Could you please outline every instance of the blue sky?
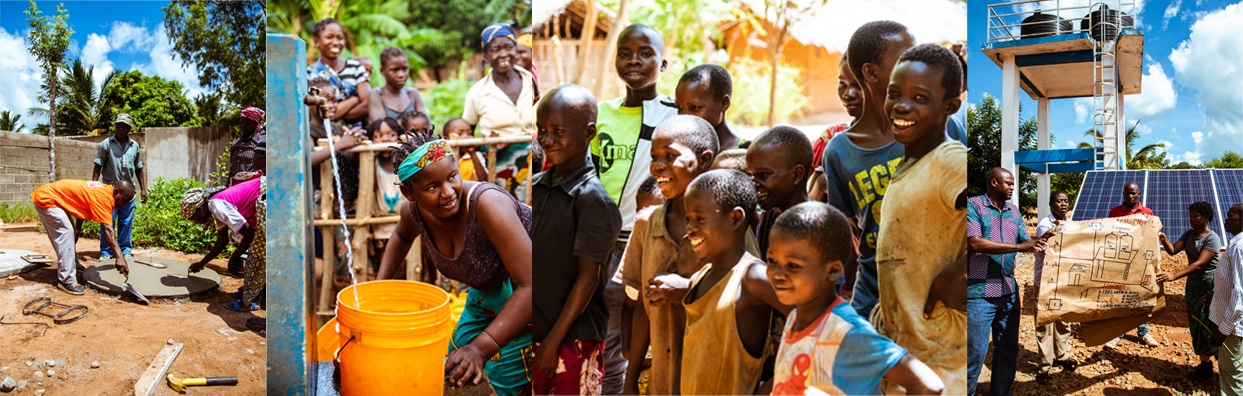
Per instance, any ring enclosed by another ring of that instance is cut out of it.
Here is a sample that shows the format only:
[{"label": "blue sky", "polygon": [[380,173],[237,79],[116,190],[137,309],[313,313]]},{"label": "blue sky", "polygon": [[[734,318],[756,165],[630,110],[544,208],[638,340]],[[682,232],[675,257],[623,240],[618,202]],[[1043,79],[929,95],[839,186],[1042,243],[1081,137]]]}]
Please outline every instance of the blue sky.
[{"label": "blue sky", "polygon": [[[126,71],[139,70],[146,74],[181,82],[189,98],[205,91],[197,84],[197,70],[191,66],[187,67],[173,54],[163,27],[163,9],[169,1],[100,2],[88,1],[64,1],[64,6],[69,15],[68,24],[74,29],[66,59],[81,59],[86,66],[95,66],[95,79],[100,80],[111,70]],[[32,128],[38,121],[25,114],[27,108],[37,105],[35,100],[42,75],[36,59],[27,52],[26,36],[29,26],[24,12],[29,6],[29,1],[0,1],[0,55],[0,99],[0,110],[6,109],[21,114],[23,123]],[[57,2],[36,2],[45,16],[55,15]]]},{"label": "blue sky", "polygon": [[[1139,119],[1141,137],[1133,147],[1137,149],[1151,143],[1165,142],[1172,162],[1185,161],[1194,165],[1219,157],[1228,149],[1243,153],[1243,67],[1239,67],[1243,52],[1243,4],[1236,1],[1190,0],[1135,0],[1136,25],[1144,32],[1144,53],[1142,94],[1126,96],[1124,103],[1128,126]],[[969,1],[968,6],[969,52],[969,102],[978,103],[986,92],[997,98],[1001,92],[1001,69],[979,50],[986,37],[987,1]],[[1091,128],[1091,98],[1050,100],[1050,129],[1056,141],[1054,148],[1067,148],[1087,140],[1083,133]],[[1024,120],[1036,116],[1037,103],[1020,90]],[[1088,4],[1090,0],[1061,0],[1062,8],[1072,4]],[[1055,8],[1055,2],[1047,1],[1041,4],[1046,10]],[[1083,15],[1062,15],[1069,18]]]}]

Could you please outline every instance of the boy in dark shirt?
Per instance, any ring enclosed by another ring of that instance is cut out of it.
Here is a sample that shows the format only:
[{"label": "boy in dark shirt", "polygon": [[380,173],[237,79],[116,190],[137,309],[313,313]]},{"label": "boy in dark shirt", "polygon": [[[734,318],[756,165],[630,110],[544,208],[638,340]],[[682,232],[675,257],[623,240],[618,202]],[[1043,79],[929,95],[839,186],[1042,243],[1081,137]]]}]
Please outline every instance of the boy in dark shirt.
[{"label": "boy in dark shirt", "polygon": [[587,158],[588,144],[596,133],[597,104],[591,93],[581,86],[565,85],[548,92],[537,107],[538,142],[553,167],[535,176],[532,239],[536,241],[571,241],[533,250],[533,275],[544,285],[533,292],[533,338],[538,341],[535,353],[533,376],[534,394],[600,394],[604,372],[604,344],[609,313],[604,298],[604,284],[611,275],[606,270],[611,251],[621,228],[620,212],[595,174],[594,168]]}]

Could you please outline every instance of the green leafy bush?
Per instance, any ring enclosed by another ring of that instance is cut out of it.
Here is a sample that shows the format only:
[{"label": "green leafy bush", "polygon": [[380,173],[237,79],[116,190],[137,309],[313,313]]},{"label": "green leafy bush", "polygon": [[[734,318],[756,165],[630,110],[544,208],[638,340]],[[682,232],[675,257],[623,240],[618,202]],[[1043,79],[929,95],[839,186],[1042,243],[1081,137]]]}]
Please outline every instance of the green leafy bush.
[{"label": "green leafy bush", "polygon": [[38,214],[32,202],[14,204],[0,203],[0,222],[7,223],[13,223],[34,222],[38,221]]},{"label": "green leafy bush", "polygon": [[421,92],[422,97],[427,103],[428,112],[437,131],[441,131],[444,124],[448,120],[462,116],[466,94],[473,82],[466,80],[463,76],[464,64],[455,78],[442,81],[429,91]]},{"label": "green leafy bush", "polygon": [[[138,205],[134,217],[133,244],[136,247],[157,247],[189,253],[206,254],[215,240],[215,233],[212,227],[195,223],[183,218],[180,213],[180,201],[188,189],[196,187],[203,187],[202,183],[190,178],[182,178],[166,181],[160,178],[149,189],[148,203]],[[99,238],[99,224],[94,222],[84,222],[82,237]],[[230,249],[221,255],[229,255]]]}]

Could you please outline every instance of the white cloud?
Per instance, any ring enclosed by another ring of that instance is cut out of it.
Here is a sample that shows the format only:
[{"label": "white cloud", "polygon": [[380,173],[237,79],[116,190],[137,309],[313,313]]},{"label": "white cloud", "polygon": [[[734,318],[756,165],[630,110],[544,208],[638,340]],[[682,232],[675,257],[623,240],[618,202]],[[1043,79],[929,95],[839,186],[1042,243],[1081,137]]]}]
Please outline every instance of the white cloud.
[{"label": "white cloud", "polygon": [[1174,68],[1174,75],[1179,84],[1195,90],[1197,103],[1204,111],[1205,123],[1203,132],[1192,133],[1193,138],[1198,140],[1195,150],[1208,158],[1217,158],[1228,148],[1238,147],[1243,140],[1243,92],[1239,83],[1243,78],[1243,67],[1239,66],[1238,59],[1243,59],[1243,42],[1237,39],[1243,35],[1243,3],[1237,3],[1207,14],[1191,26],[1190,37],[1178,45],[1168,56]]},{"label": "white cloud", "polygon": [[1183,0],[1175,0],[1168,5],[1163,14],[1162,29],[1163,30],[1167,28],[1170,20],[1174,17],[1177,16]]},{"label": "white cloud", "polygon": [[1192,165],[1197,166],[1201,165],[1203,161],[1201,159],[1202,154],[1198,152],[1187,151],[1180,155],[1174,155],[1174,163],[1182,162],[1186,162]]},{"label": "white cloud", "polygon": [[1090,120],[1090,116],[1093,112],[1094,103],[1092,98],[1075,98],[1073,102],[1075,113],[1075,121],[1076,125],[1081,125]]},{"label": "white cloud", "polygon": [[1175,147],[1174,143],[1168,140],[1161,140],[1156,143],[1163,145],[1164,148],[1167,153],[1171,149]]},{"label": "white cloud", "polygon": [[1196,132],[1192,132],[1191,136],[1193,140],[1194,144],[1198,146],[1203,140],[1204,135],[1203,132],[1197,131]]},{"label": "white cloud", "polygon": [[198,71],[191,65],[183,66],[181,59],[172,51],[172,47],[165,29],[161,24],[156,30],[151,40],[153,44],[149,51],[150,63],[136,63],[131,67],[147,74],[156,75],[166,79],[180,82],[186,90],[185,93],[186,97],[192,99],[196,96],[207,91],[198,84]]},{"label": "white cloud", "polygon": [[113,48],[109,43],[107,37],[93,33],[88,35],[86,44],[82,50],[80,59],[84,67],[94,67],[93,71],[94,83],[99,87],[103,80],[115,67],[112,61],[108,60],[107,55]]},{"label": "white cloud", "polygon": [[1151,117],[1174,107],[1177,102],[1177,94],[1173,86],[1172,80],[1164,71],[1161,63],[1153,63],[1148,66],[1148,73],[1142,77],[1141,95],[1130,95],[1125,99],[1126,115],[1131,119]]},{"label": "white cloud", "polygon": [[26,125],[28,131],[43,120],[26,114],[27,110],[32,107],[40,106],[36,101],[43,74],[35,57],[29,53],[23,36],[16,34],[10,34],[6,29],[0,29],[0,53],[11,54],[0,58],[0,76],[4,76],[0,81],[0,110],[7,110],[22,117],[22,123]]},{"label": "white cloud", "polygon": [[108,35],[108,41],[111,47],[119,51],[132,52],[147,50],[151,48],[154,44],[154,40],[149,31],[146,27],[137,26],[124,21],[115,21]]}]

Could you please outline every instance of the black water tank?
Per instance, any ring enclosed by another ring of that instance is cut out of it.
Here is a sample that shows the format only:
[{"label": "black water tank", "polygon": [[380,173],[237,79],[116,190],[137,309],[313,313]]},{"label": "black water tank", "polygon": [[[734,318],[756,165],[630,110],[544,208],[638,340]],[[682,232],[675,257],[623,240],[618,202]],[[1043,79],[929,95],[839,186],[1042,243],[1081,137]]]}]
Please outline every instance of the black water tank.
[{"label": "black water tank", "polygon": [[1073,27],[1072,23],[1056,16],[1051,14],[1044,14],[1038,11],[1022,21],[1021,32],[1021,36],[1025,38],[1052,35],[1070,32]]},{"label": "black water tank", "polygon": [[1100,9],[1092,12],[1085,16],[1080,25],[1081,29],[1089,31],[1092,38],[1097,41],[1106,40],[1112,40],[1116,39],[1120,28],[1125,29],[1134,27],[1133,17],[1126,13],[1112,9],[1106,5],[1102,5]]}]

